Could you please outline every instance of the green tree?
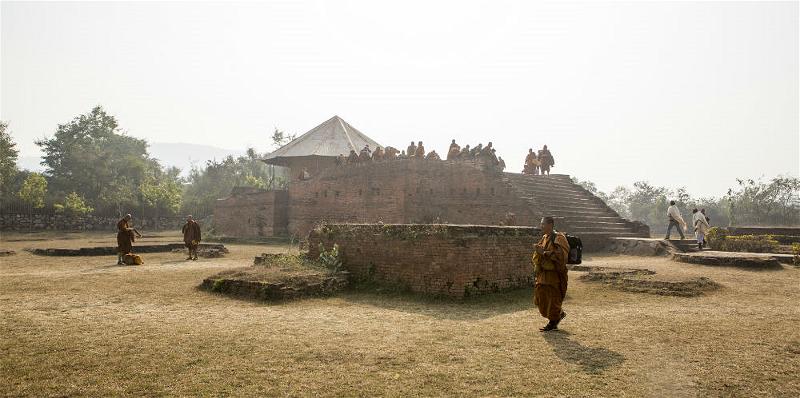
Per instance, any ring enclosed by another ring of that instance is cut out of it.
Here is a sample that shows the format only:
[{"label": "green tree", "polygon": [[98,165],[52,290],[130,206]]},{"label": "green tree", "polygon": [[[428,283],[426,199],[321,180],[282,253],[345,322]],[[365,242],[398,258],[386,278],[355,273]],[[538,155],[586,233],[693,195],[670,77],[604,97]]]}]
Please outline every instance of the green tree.
[{"label": "green tree", "polygon": [[779,176],[767,182],[750,179],[737,179],[737,187],[729,189],[726,198],[729,203],[729,213],[733,223],[741,225],[795,225],[800,223],[800,178]]},{"label": "green tree", "polygon": [[69,215],[80,216],[86,215],[92,212],[93,208],[87,205],[86,201],[79,195],[76,192],[67,193],[63,204],[57,203],[54,206],[57,212],[62,212]]},{"label": "green tree", "polygon": [[1,198],[8,194],[7,190],[10,185],[10,182],[17,172],[17,168],[16,164],[18,157],[18,151],[8,129],[8,123],[6,122],[0,121],[0,198]]},{"label": "green tree", "polygon": [[286,189],[286,169],[281,167],[274,168],[260,160],[263,156],[250,147],[246,155],[238,157],[229,156],[220,161],[212,160],[206,162],[205,168],[193,168],[190,172],[184,194],[184,212],[196,211],[196,209],[212,209],[217,199],[228,196],[234,187],[251,187],[265,189]]},{"label": "green tree", "polygon": [[296,134],[289,134],[275,127],[273,134],[271,137],[273,145],[276,149],[281,147],[286,144],[292,141],[296,138]]},{"label": "green tree", "polygon": [[32,208],[43,208],[45,204],[45,196],[47,192],[47,187],[48,185],[46,179],[40,173],[31,173],[24,181],[20,190],[18,193],[18,197]]},{"label": "green tree", "polygon": [[[163,215],[175,215],[181,208],[183,188],[179,176],[180,170],[174,167],[163,171],[158,162],[154,161],[151,164],[151,170],[138,188],[145,203],[155,211],[155,217],[157,221]],[[159,228],[158,223],[155,228]]]},{"label": "green tree", "polygon": [[88,113],[77,117],[65,124],[59,125],[54,135],[36,142],[42,149],[44,153],[42,164],[46,167],[46,174],[50,176],[51,189],[55,195],[60,196],[74,191],[96,207],[120,208],[124,206],[132,207],[136,205],[135,197],[125,186],[138,186],[142,182],[149,167],[146,141],[128,136],[121,133],[116,119],[97,106]]}]

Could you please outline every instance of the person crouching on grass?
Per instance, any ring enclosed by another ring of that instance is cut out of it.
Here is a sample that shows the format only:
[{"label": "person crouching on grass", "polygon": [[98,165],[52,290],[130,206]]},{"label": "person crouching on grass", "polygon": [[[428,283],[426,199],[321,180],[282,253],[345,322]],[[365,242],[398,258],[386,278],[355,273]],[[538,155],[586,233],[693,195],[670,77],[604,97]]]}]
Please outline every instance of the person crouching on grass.
[{"label": "person crouching on grass", "polygon": [[201,230],[199,224],[193,219],[192,215],[188,215],[186,224],[182,228],[182,232],[184,236],[184,242],[188,250],[189,255],[186,260],[197,260],[197,251],[201,238]]},{"label": "person crouching on grass", "polygon": [[562,303],[566,295],[568,278],[566,265],[569,251],[569,244],[565,235],[554,230],[554,217],[543,217],[541,223],[542,237],[536,245],[532,260],[534,266],[535,278],[534,303],[538,308],[541,315],[549,320],[548,324],[539,330],[544,332],[558,329],[559,322],[567,315],[562,309]]}]

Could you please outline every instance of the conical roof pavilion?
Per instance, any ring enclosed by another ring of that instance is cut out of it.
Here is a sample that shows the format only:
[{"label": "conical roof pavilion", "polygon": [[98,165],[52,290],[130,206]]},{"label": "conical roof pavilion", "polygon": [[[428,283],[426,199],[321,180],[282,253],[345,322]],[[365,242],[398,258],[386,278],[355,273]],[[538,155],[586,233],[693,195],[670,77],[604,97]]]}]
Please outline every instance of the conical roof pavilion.
[{"label": "conical roof pavilion", "polygon": [[367,144],[372,149],[380,145],[378,143],[362,133],[337,115],[326,121],[285,145],[269,154],[263,159],[267,164],[286,165],[291,158],[316,156],[323,157],[335,157],[341,154],[347,156],[351,149],[358,152]]}]

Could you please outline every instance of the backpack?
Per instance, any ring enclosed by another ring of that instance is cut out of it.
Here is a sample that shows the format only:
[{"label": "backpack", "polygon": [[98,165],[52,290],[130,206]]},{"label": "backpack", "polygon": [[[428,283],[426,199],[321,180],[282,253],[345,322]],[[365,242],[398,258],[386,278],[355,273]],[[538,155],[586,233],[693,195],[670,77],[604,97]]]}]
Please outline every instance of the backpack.
[{"label": "backpack", "polygon": [[581,264],[582,258],[582,242],[580,238],[576,236],[565,234],[570,247],[567,262],[567,264]]},{"label": "backpack", "polygon": [[[565,236],[569,244],[569,249],[567,261],[567,264],[581,264],[582,258],[582,242],[579,237],[564,233]],[[551,241],[555,241],[555,231],[551,236]]]}]

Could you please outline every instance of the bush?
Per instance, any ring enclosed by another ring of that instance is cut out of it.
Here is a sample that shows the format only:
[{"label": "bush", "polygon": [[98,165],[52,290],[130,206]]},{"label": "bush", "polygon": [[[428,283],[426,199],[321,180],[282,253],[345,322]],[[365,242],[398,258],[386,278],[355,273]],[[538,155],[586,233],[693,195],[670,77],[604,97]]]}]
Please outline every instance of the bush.
[{"label": "bush", "polygon": [[718,239],[716,244],[711,246],[716,250],[735,252],[768,253],[773,253],[778,251],[779,247],[779,242],[775,240],[770,236],[766,235],[743,235],[739,236],[726,236],[722,239]]},{"label": "bush", "polygon": [[341,258],[338,245],[334,244],[331,250],[327,251],[325,249],[321,242],[319,248],[320,253],[319,257],[319,261],[327,268],[333,272],[336,273],[340,272],[342,269],[343,262]]},{"label": "bush", "polygon": [[729,232],[725,229],[717,227],[713,227],[708,230],[705,236],[706,241],[711,248],[715,250],[722,250],[720,247],[722,243],[725,239]]},{"label": "bush", "polygon": [[56,203],[54,207],[57,213],[63,213],[71,215],[83,216],[92,212],[94,209],[86,204],[85,199],[75,192],[70,192],[65,198],[64,204]]},{"label": "bush", "polygon": [[794,243],[792,244],[793,262],[795,266],[800,266],[800,243]]}]

